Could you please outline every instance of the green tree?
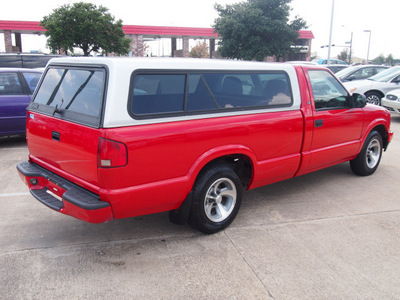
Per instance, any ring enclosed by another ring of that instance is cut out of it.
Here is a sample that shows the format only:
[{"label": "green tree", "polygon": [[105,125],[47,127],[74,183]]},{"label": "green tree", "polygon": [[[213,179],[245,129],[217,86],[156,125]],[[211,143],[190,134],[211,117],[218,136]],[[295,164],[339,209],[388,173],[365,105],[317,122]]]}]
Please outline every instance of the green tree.
[{"label": "green tree", "polygon": [[201,41],[203,42],[198,42],[197,45],[192,48],[189,54],[190,57],[195,58],[208,58],[209,56],[208,51],[208,47],[206,41]]},{"label": "green tree", "polygon": [[348,51],[345,49],[341,51],[337,57],[338,59],[346,62],[347,60],[348,62],[349,54],[348,56]]},{"label": "green tree", "polygon": [[213,27],[221,39],[219,46],[219,51],[222,56],[226,57],[249,60],[256,60],[261,61],[267,56],[276,56],[278,58],[291,52],[291,46],[294,45],[298,37],[298,31],[307,27],[305,21],[301,18],[297,17],[293,20],[289,22],[289,14],[291,9],[289,5],[292,0],[248,0],[245,2],[223,6],[219,4],[214,5],[217,11],[219,16],[215,21]]},{"label": "green tree", "polygon": [[80,2],[69,5],[64,5],[54,10],[50,15],[46,16],[40,21],[40,25],[47,30],[45,34],[48,38],[47,44],[53,53],[61,49],[73,52],[75,48],[81,48],[86,57],[93,52],[105,51],[107,53],[114,52],[118,54],[129,54],[130,40],[126,38],[122,28],[122,20],[115,21],[114,17],[108,13],[108,9],[102,6],[98,6],[88,3]]},{"label": "green tree", "polygon": [[373,60],[373,63],[379,65],[383,65],[385,62],[385,58],[383,54],[381,54]]},{"label": "green tree", "polygon": [[392,54],[389,54],[385,61],[386,65],[393,66],[394,64],[394,59]]}]

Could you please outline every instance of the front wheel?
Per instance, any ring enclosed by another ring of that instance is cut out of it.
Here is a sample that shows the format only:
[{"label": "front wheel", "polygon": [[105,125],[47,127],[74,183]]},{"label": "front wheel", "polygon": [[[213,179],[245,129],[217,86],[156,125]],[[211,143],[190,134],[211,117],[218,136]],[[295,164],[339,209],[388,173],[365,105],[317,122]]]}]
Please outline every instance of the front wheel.
[{"label": "front wheel", "polygon": [[369,92],[365,94],[368,103],[369,103],[380,106],[381,104],[381,95],[379,93],[373,92]]},{"label": "front wheel", "polygon": [[371,131],[368,136],[361,151],[358,155],[354,160],[350,161],[350,165],[353,172],[358,175],[365,176],[371,175],[375,172],[379,165],[382,155],[383,144],[381,135],[376,131]]},{"label": "front wheel", "polygon": [[190,224],[204,233],[215,233],[225,228],[233,221],[237,214],[241,204],[243,192],[243,186],[237,174],[229,165],[215,165],[208,168],[200,174],[194,185],[193,192],[193,200],[189,220]]}]

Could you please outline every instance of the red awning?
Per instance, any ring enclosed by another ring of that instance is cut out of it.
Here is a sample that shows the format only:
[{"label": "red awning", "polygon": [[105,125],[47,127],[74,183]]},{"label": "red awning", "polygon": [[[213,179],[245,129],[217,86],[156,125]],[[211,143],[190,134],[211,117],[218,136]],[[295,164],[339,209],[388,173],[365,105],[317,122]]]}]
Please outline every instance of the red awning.
[{"label": "red awning", "polygon": [[127,25],[123,26],[124,34],[141,34],[145,35],[178,36],[185,36],[208,37],[216,37],[219,36],[215,33],[213,28],[205,28],[183,27],[176,27],[154,26]]},{"label": "red awning", "polygon": [[299,33],[299,39],[314,39],[314,35],[313,35],[312,31],[302,30],[300,30]]},{"label": "red awning", "polygon": [[31,32],[35,32],[42,31],[40,32],[46,31],[44,28],[39,25],[39,22],[33,21],[1,21],[0,19],[0,30],[9,30],[22,33],[26,32],[26,31]]},{"label": "red awning", "polygon": [[[129,35],[138,34],[150,36],[171,37],[178,37],[185,36],[201,38],[201,37],[208,38],[216,38],[218,37],[213,28],[178,27],[158,26],[123,25],[123,29],[125,34]],[[16,32],[22,33],[31,34],[38,32],[42,32],[47,31],[39,25],[39,22],[31,21],[5,21],[0,20],[0,31],[9,30]],[[314,39],[312,31],[301,30],[299,33],[299,39]]]}]

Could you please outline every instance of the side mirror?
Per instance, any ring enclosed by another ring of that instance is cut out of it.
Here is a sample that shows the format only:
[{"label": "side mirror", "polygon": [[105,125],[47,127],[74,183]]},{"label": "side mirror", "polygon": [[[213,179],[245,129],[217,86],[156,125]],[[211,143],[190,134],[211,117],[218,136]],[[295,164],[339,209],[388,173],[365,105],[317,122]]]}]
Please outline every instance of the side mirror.
[{"label": "side mirror", "polygon": [[366,96],[362,94],[355,93],[351,96],[352,98],[356,108],[362,108],[366,106],[367,102]]}]

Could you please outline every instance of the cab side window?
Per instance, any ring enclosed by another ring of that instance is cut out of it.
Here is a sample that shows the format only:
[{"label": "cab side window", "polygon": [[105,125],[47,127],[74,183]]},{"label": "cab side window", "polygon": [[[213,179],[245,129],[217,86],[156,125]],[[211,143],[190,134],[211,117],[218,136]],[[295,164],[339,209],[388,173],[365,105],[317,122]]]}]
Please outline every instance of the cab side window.
[{"label": "cab side window", "polygon": [[349,99],[348,94],[346,90],[339,82],[336,78],[331,75],[328,71],[322,70],[309,70],[308,72],[312,88],[316,110],[325,110],[340,109],[351,108],[351,103]]}]

